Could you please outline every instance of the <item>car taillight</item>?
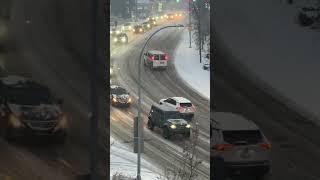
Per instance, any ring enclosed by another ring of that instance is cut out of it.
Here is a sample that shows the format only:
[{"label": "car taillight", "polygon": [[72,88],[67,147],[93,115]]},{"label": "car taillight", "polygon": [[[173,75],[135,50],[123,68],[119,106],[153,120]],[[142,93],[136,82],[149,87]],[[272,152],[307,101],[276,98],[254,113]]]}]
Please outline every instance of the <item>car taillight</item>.
[{"label": "car taillight", "polygon": [[260,144],[260,147],[265,150],[270,150],[272,146],[271,145],[270,143],[264,143]]},{"label": "car taillight", "polygon": [[233,147],[233,145],[231,144],[217,144],[212,147],[213,150],[222,151],[227,151],[232,149]]},{"label": "car taillight", "polygon": [[180,107],[180,106],[176,108],[180,113],[183,109],[183,107]]},{"label": "car taillight", "polygon": [[169,60],[169,56],[166,54],[165,56],[165,60]]},{"label": "car taillight", "polygon": [[150,56],[149,59],[153,61],[155,58],[154,56]]}]

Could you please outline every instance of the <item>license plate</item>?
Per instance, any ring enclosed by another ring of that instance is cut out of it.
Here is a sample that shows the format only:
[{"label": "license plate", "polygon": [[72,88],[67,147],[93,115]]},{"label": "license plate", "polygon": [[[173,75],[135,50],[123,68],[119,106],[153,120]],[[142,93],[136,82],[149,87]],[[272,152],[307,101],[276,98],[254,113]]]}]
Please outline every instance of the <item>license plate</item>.
[{"label": "license plate", "polygon": [[160,64],[164,64],[164,62],[160,62]]}]

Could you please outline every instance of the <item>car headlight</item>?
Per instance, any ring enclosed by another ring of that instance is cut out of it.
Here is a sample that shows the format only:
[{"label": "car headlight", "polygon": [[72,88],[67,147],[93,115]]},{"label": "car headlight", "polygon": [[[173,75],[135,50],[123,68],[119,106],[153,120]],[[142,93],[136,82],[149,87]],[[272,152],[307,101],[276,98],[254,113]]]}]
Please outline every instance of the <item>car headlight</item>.
[{"label": "car headlight", "polygon": [[142,32],[142,28],[140,28],[139,31]]},{"label": "car headlight", "polygon": [[153,22],[154,26],[156,23],[157,22]]},{"label": "car headlight", "polygon": [[129,30],[133,28],[130,26],[129,27],[128,26]]},{"label": "car headlight", "polygon": [[110,31],[110,34],[113,34],[113,31]]},{"label": "car headlight", "polygon": [[20,128],[24,126],[24,125],[18,117],[14,115],[10,115],[9,120],[10,125],[14,128]]},{"label": "car headlight", "polygon": [[117,29],[116,34],[119,34],[121,32],[118,30]]},{"label": "car headlight", "polygon": [[113,70],[114,69],[110,68],[110,74],[113,74]]},{"label": "car headlight", "polygon": [[54,128],[54,132],[61,129],[66,129],[68,125],[68,121],[66,115],[65,116],[64,114],[60,116],[58,122],[57,126]]},{"label": "car headlight", "polygon": [[191,126],[192,125],[188,124],[187,123],[186,128],[191,128]]},{"label": "car headlight", "polygon": [[169,127],[172,129],[176,129],[176,125],[173,124]]},{"label": "car headlight", "polygon": [[122,42],[126,42],[126,38],[124,37],[122,37],[121,40]]},{"label": "car headlight", "polygon": [[112,99],[113,102],[117,102],[117,100],[114,96]]},{"label": "car headlight", "polygon": [[150,28],[150,24],[147,24],[147,27]]},{"label": "car headlight", "polygon": [[114,38],[114,42],[117,42],[118,40],[118,38]]},{"label": "car headlight", "polygon": [[135,32],[135,29],[133,29],[133,32]]},{"label": "car headlight", "polygon": [[131,103],[132,102],[132,98],[131,97],[128,99],[128,103]]}]

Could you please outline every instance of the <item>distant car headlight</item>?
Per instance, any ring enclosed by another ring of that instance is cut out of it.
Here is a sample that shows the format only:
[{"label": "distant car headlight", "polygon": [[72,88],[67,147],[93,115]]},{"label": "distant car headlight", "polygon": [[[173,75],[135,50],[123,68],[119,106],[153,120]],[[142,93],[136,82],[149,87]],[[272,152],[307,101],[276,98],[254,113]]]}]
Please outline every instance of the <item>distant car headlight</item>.
[{"label": "distant car headlight", "polygon": [[113,97],[112,100],[113,102],[117,102],[117,101],[116,97]]},{"label": "distant car headlight", "polygon": [[127,27],[130,29],[128,30],[132,29],[132,26]]},{"label": "distant car headlight", "polygon": [[110,69],[110,75],[114,74],[113,73],[113,69],[111,67]]},{"label": "distant car headlight", "polygon": [[124,30],[125,28],[126,27],[122,26],[121,29]]},{"label": "distant car headlight", "polygon": [[173,124],[171,125],[170,126],[171,129],[176,129],[176,125]]},{"label": "distant car headlight", "polygon": [[157,17],[156,15],[156,19],[159,19],[158,15]]},{"label": "distant car headlight", "polygon": [[122,42],[126,42],[126,37],[122,37],[121,40]]},{"label": "distant car headlight", "polygon": [[157,22],[153,22],[154,26],[156,23]]},{"label": "distant car headlight", "polygon": [[57,126],[54,128],[54,132],[61,129],[66,129],[68,125],[68,121],[66,115],[65,116],[64,114],[60,116],[58,122]]},{"label": "distant car headlight", "polygon": [[175,16],[178,16],[178,14],[175,14]]},{"label": "distant car headlight", "polygon": [[113,42],[114,40],[114,42],[118,42],[118,38],[114,38]]},{"label": "distant car headlight", "polygon": [[132,102],[132,98],[130,97],[129,96],[128,103],[131,103]]},{"label": "distant car headlight", "polygon": [[135,29],[133,29],[133,32],[135,32]]},{"label": "distant car headlight", "polygon": [[19,128],[24,127],[24,125],[18,117],[12,114],[11,116],[10,114],[9,120],[9,124],[14,128]]},{"label": "distant car headlight", "polygon": [[160,19],[163,19],[163,16],[161,16]]},{"label": "distant car headlight", "polygon": [[143,31],[141,27],[139,30],[141,33]]},{"label": "distant car headlight", "polygon": [[117,29],[116,34],[120,34],[120,31],[118,30]]},{"label": "distant car headlight", "polygon": [[188,124],[187,123],[186,128],[191,128],[191,126],[192,125]]},{"label": "distant car headlight", "polygon": [[147,21],[151,20],[149,19],[151,18],[147,18]]},{"label": "distant car headlight", "polygon": [[150,28],[150,24],[147,24],[147,27]]}]

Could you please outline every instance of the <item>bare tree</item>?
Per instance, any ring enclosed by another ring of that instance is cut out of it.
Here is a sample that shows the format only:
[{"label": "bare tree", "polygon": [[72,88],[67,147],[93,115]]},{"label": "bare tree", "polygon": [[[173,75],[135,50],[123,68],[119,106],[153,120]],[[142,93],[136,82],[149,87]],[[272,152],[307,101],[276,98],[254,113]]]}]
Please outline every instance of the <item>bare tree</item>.
[{"label": "bare tree", "polygon": [[198,168],[202,161],[198,159],[197,155],[197,151],[199,132],[199,128],[197,122],[194,127],[192,129],[190,141],[185,141],[184,143],[182,159],[178,164],[179,165],[173,165],[168,167],[164,169],[164,175],[161,175],[163,176],[158,179],[163,180],[194,180],[198,175]]}]

